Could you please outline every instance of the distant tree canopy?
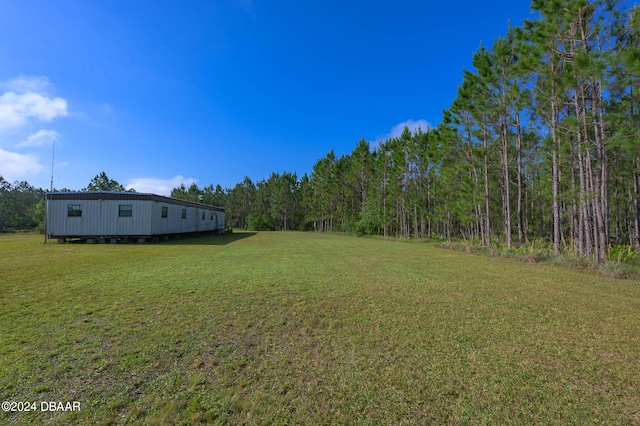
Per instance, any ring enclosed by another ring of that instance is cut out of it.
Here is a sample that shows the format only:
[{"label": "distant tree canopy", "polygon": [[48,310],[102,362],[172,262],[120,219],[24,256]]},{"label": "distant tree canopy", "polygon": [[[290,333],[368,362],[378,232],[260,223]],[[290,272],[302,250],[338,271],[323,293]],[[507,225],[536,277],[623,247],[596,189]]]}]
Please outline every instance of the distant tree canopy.
[{"label": "distant tree canopy", "polygon": [[127,190],[124,186],[115,180],[109,178],[103,170],[91,180],[87,187],[82,189],[82,191],[104,191],[127,192],[137,192],[133,189]]},{"label": "distant tree canopy", "polygon": [[41,229],[44,219],[44,190],[33,187],[25,181],[17,181],[11,184],[0,175],[0,232],[6,232],[10,230],[25,229]]},{"label": "distant tree canopy", "polygon": [[216,206],[224,206],[225,202],[225,192],[219,184],[214,189],[213,185],[206,186],[201,189],[194,183],[187,188],[183,183],[178,187],[173,189],[170,195],[173,199],[174,198]]},{"label": "distant tree canopy", "polygon": [[[539,16],[520,27],[509,27],[506,34],[472,54],[472,69],[464,70],[456,98],[443,114],[443,121],[433,128],[412,131],[406,127],[400,136],[377,142],[372,148],[363,138],[351,153],[338,156],[332,151],[316,162],[310,175],[276,174],[254,183],[247,177],[218,197],[232,227],[279,230],[293,229],[370,234],[404,238],[465,238],[485,247],[504,246],[508,249],[536,240],[549,245],[555,255],[566,251],[598,263],[604,261],[610,249],[623,244],[640,250],[640,8],[619,0],[534,0],[531,7]],[[186,192],[199,192],[197,186]]]}]

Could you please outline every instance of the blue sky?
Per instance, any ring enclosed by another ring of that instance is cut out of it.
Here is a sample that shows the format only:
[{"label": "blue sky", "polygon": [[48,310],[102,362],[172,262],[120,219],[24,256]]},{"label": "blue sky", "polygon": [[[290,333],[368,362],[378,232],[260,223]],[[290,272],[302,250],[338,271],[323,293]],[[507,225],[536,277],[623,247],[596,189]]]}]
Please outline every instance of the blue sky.
[{"label": "blue sky", "polygon": [[528,1],[350,1],[236,0],[144,1],[19,0],[0,5],[0,175],[11,182],[24,179],[34,186],[49,188],[51,173],[52,143],[55,139],[54,187],[80,189],[103,169],[109,177],[143,192],[166,194],[179,183],[231,187],[247,176],[256,181],[276,172],[310,173],[314,163],[332,149],[339,155],[350,153],[362,137],[373,143],[393,135],[405,125],[436,125],[455,96],[464,68],[470,68],[471,56],[482,42],[489,47],[495,38],[506,34],[509,20],[516,26],[532,16]]}]

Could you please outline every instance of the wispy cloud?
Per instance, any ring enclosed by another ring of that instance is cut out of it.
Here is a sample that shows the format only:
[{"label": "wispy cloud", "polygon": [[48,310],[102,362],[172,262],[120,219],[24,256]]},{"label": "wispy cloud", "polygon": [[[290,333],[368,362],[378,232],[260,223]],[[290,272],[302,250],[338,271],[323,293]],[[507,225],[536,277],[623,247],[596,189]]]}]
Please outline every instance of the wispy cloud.
[{"label": "wispy cloud", "polygon": [[0,87],[6,90],[0,97],[0,132],[11,130],[19,130],[34,121],[42,121],[49,122],[56,118],[68,116],[68,103],[64,98],[50,96],[49,92],[52,88],[51,83],[45,77],[20,77],[0,84]]},{"label": "wispy cloud", "polygon": [[127,181],[126,188],[129,189],[134,189],[139,192],[144,193],[150,193],[168,196],[171,194],[172,189],[178,187],[183,183],[187,188],[192,184],[197,182],[197,180],[193,178],[185,178],[182,174],[169,179],[139,178],[134,178]]},{"label": "wispy cloud", "polygon": [[12,91],[18,93],[26,93],[33,92],[47,94],[53,90],[53,86],[48,78],[43,76],[21,76],[4,82],[0,82],[0,89],[7,91]]},{"label": "wispy cloud", "polygon": [[39,162],[37,157],[32,154],[21,154],[0,149],[0,170],[4,179],[10,182],[17,180],[21,180],[35,175],[43,170],[43,166]]},{"label": "wispy cloud", "polygon": [[423,119],[414,120],[410,119],[406,120],[406,121],[399,123],[392,127],[390,131],[384,136],[379,139],[385,140],[399,137],[403,132],[405,127],[408,127],[412,133],[420,129],[423,131],[427,131],[429,129],[433,126],[427,121]]},{"label": "wispy cloud", "polygon": [[62,117],[68,115],[67,106],[67,101],[61,98],[50,98],[37,93],[18,94],[14,92],[5,92],[0,98],[0,131],[17,128],[27,125],[30,119],[34,119],[44,121],[50,121],[57,117]]},{"label": "wispy cloud", "polygon": [[[65,99],[53,95],[54,88],[48,78],[42,77],[20,76],[10,80],[0,82],[0,135],[11,134],[10,138],[0,137],[0,146],[15,137],[23,137],[22,141],[15,145],[18,151],[42,146],[62,136],[54,130],[43,129],[33,133],[33,126],[40,122],[50,122],[57,118],[69,115],[68,104]],[[0,174],[9,181],[15,180],[32,179],[45,170],[37,154],[33,152],[15,152],[0,149]]]},{"label": "wispy cloud", "polygon": [[48,130],[42,129],[35,133],[30,135],[24,140],[17,145],[18,147],[31,146],[41,146],[50,143],[55,140],[58,140],[62,137],[59,133],[53,130]]}]

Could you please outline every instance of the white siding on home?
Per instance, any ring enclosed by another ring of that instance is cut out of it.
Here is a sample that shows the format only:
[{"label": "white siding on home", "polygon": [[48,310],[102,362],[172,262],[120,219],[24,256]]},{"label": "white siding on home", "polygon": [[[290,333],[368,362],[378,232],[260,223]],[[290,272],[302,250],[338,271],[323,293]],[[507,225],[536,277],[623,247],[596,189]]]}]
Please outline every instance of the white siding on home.
[{"label": "white siding on home", "polygon": [[[207,208],[199,208],[170,205],[158,203],[159,205],[154,207],[152,222],[152,230],[153,234],[161,234],[179,232],[199,232],[219,230],[224,228],[224,213],[215,211]],[[162,218],[162,205],[168,206],[168,218]],[[182,215],[182,209],[186,209],[187,217],[183,220]],[[202,215],[204,211],[204,220]]]},{"label": "white siding on home", "polygon": [[[138,235],[151,235],[151,224],[148,219],[151,214],[151,202],[145,201],[126,200],[122,201],[114,200],[48,200],[48,215],[47,233],[53,235],[86,236]],[[68,216],[68,204],[81,204],[82,216]],[[132,217],[119,217],[119,206],[121,205],[132,205]]]},{"label": "white siding on home", "polygon": [[[181,233],[198,232],[199,217],[198,214],[199,209],[192,207],[165,203],[153,202],[153,206],[151,218],[151,226],[152,234],[162,234]],[[167,218],[161,218],[162,206],[166,206],[168,211]],[[182,219],[182,210],[186,209],[186,218]]]},{"label": "white siding on home", "polygon": [[[94,193],[47,193],[47,234],[52,237],[72,237],[147,236],[214,231],[224,229],[224,209],[148,194],[116,193],[108,192]],[[131,217],[119,217],[119,205],[132,205]],[[69,205],[81,205],[82,216],[68,216]],[[167,209],[167,217],[162,217],[163,206]],[[186,209],[186,218],[182,217],[182,211]]]}]

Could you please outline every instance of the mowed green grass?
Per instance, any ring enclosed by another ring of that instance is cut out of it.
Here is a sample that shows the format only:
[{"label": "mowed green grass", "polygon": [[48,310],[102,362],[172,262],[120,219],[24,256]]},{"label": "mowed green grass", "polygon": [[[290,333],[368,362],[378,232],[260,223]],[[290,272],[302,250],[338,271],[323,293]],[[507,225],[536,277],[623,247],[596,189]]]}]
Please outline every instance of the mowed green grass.
[{"label": "mowed green grass", "polygon": [[616,280],[585,272],[448,251],[426,244],[293,232],[289,233],[239,233],[151,245],[107,245],[43,244],[40,236],[0,235],[0,400],[5,401],[80,401],[80,412],[0,412],[1,424],[558,424],[640,424],[640,282]]}]

